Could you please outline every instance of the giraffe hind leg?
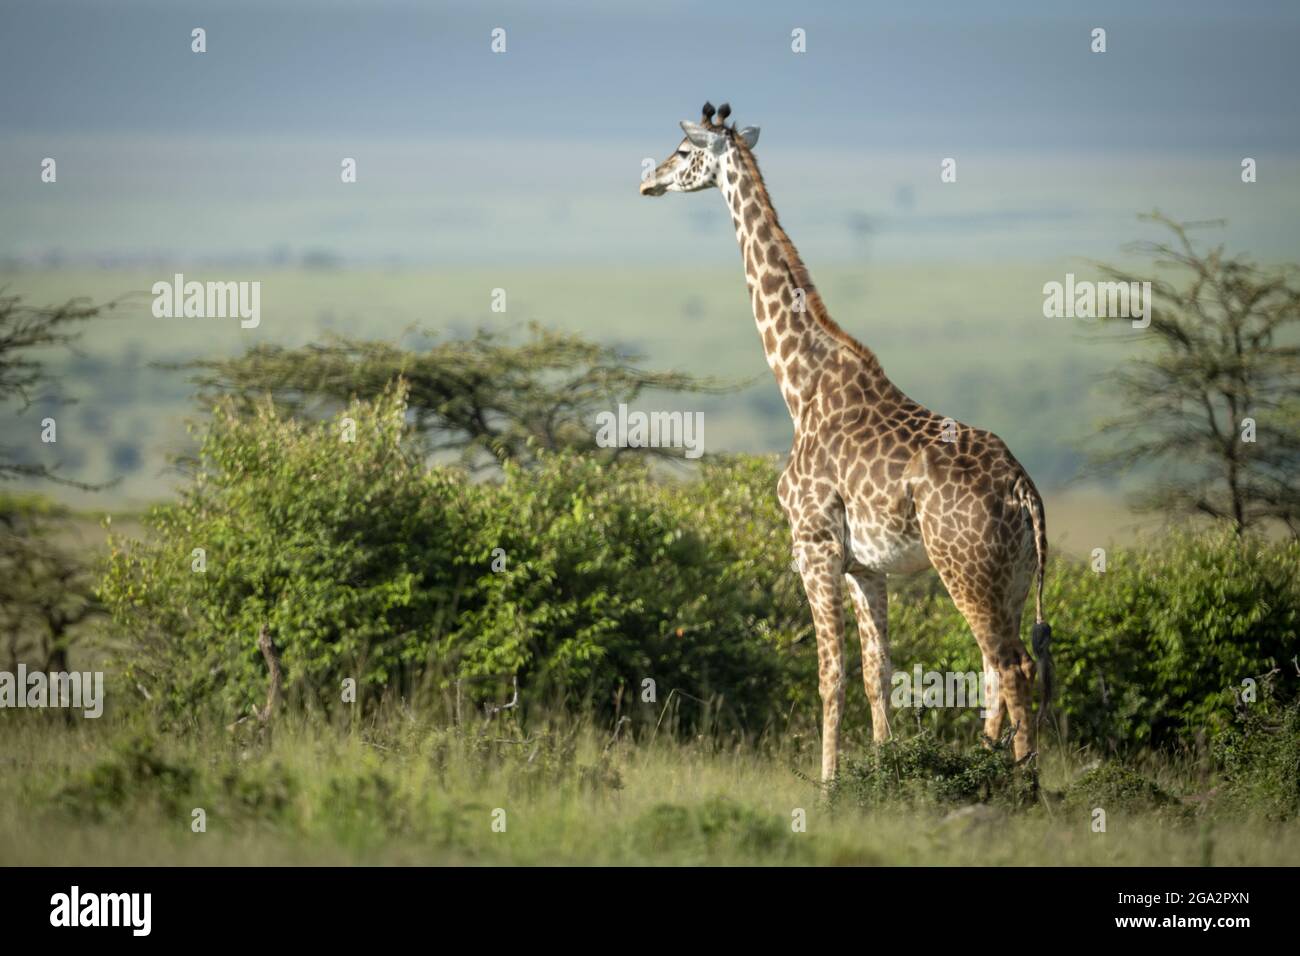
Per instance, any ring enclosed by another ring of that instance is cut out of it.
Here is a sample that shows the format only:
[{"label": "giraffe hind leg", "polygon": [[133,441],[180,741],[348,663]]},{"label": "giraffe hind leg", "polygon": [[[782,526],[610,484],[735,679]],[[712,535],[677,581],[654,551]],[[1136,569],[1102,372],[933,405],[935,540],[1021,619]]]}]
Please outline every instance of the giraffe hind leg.
[{"label": "giraffe hind leg", "polygon": [[862,665],[864,684],[872,715],[873,738],[877,743],[890,739],[891,734],[888,705],[892,668],[890,657],[887,614],[888,600],[885,575],[881,573],[851,571],[844,576],[854,606],[861,644]]},{"label": "giraffe hind leg", "polygon": [[[1020,621],[1028,591],[1024,532],[1018,505],[1013,509],[1004,503],[1005,498],[991,482],[968,482],[962,495],[950,489],[963,485],[959,482],[936,483],[934,472],[922,475],[913,490],[919,522],[927,553],[952,599],[970,627],[979,646],[987,673],[996,674],[1000,699],[1015,730],[1013,746],[1017,759],[1035,751],[1036,729],[1032,704],[1035,665],[1020,637]],[[1001,728],[1001,707],[986,718],[985,733],[993,737]]]}]

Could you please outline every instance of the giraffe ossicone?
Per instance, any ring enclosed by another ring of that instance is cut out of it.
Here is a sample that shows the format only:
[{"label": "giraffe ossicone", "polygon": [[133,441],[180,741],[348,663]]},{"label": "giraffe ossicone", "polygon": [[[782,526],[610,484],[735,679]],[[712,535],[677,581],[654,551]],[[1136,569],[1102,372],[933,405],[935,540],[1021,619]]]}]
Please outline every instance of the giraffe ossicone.
[{"label": "giraffe ossicone", "polygon": [[[1047,549],[1043,501],[1028,474],[997,435],[936,414],[908,397],[886,376],[876,356],[832,320],[800,256],[779,221],[754,156],[759,128],[725,124],[731,107],[705,104],[700,122],[682,121],[684,140],[640,185],[642,196],[719,188],[734,223],[752,309],[765,356],[794,423],[794,444],[776,490],[791,529],[794,564],[802,578],[816,629],[823,714],[822,777],[836,775],[844,698],[843,595],[848,590],[859,626],[864,681],[872,712],[873,738],[880,742],[890,736],[888,704],[891,669],[887,622],[887,575],[934,568],[977,639],[986,672],[995,676],[1000,700],[990,706],[983,733],[999,740],[1003,712],[1011,717],[1017,759],[1035,753],[1038,727],[1033,714],[1033,686],[1040,681],[1039,720],[1052,696],[1051,630],[1042,615],[1043,575]],[[1032,658],[1019,634],[1024,604],[1036,578]]]}]

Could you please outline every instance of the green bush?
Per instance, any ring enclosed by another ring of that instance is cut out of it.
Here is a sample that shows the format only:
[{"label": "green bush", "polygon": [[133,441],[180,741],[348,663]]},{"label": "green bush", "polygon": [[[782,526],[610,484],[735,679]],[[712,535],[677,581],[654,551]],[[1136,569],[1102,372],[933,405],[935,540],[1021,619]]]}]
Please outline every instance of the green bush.
[{"label": "green bush", "polygon": [[1088,770],[1071,783],[1065,794],[1066,807],[1086,809],[1098,807],[1108,810],[1144,811],[1160,809],[1175,804],[1174,798],[1133,768],[1117,762],[1105,762]]},{"label": "green bush", "polygon": [[[176,716],[214,707],[227,721],[265,699],[267,674],[255,640],[264,625],[283,656],[288,700],[313,707],[339,708],[343,680],[355,678],[363,711],[388,698],[461,701],[467,714],[520,690],[519,714],[585,709],[672,731],[747,732],[816,728],[820,714],[811,621],[789,554],[789,532],[776,500],[774,460],[742,457],[712,461],[687,480],[666,479],[639,462],[603,462],[572,453],[540,454],[531,467],[508,466],[496,482],[473,482],[460,469],[428,467],[403,428],[403,393],[396,387],[373,403],[354,403],[333,421],[302,423],[266,403],[247,416],[221,405],[205,434],[192,479],[175,504],[154,511],[146,541],[114,540],[99,590],[127,656],[127,676]],[[1272,543],[1213,531],[1172,535],[1154,547],[1112,550],[1105,573],[1059,557],[1049,568],[1046,608],[1055,632],[1057,721],[1072,741],[1108,751],[1189,741],[1200,729],[1214,734],[1231,723],[1235,687],[1280,665],[1288,668],[1277,688],[1283,702],[1296,696],[1290,669],[1300,612],[1300,543]],[[978,672],[982,661],[970,632],[932,572],[891,584],[890,622],[895,668]],[[867,721],[855,629],[849,623],[846,651],[849,741],[865,736]],[[981,728],[977,709],[919,712],[922,729],[973,744]],[[206,551],[206,571],[192,570],[196,548]],[[907,732],[909,718],[894,714],[894,729]],[[355,441],[343,441],[348,419],[355,425]]]},{"label": "green bush", "polygon": [[[519,673],[536,694],[609,710],[620,692],[622,711],[654,720],[676,690],[687,723],[725,720],[754,730],[779,717],[804,687],[798,675],[811,673],[812,647],[789,648],[799,629],[809,626],[800,610],[797,578],[777,555],[789,552],[779,535],[787,535],[772,492],[776,478],[769,464],[747,461],[709,465],[698,483],[656,482],[642,463],[609,464],[567,455],[545,457],[537,470],[508,467],[502,483],[485,488],[485,517],[473,545],[472,559],[488,569],[493,547],[505,549],[505,571],[480,577],[481,599],[461,617],[463,626],[447,649],[460,661],[460,674],[479,677]],[[654,703],[643,701],[646,680],[654,681]]]},{"label": "green bush", "polygon": [[848,758],[831,792],[836,799],[848,798],[860,807],[871,808],[894,801],[909,803],[993,803],[1010,807],[1020,807],[1031,801],[1037,790],[1037,769],[1031,765],[1017,766],[1009,745],[1010,737],[989,747],[959,747],[944,743],[927,731],[908,738],[896,738],[868,748],[862,756]]},{"label": "green bush", "polygon": [[[356,679],[363,708],[388,695],[461,687],[468,702],[505,699],[517,677],[525,708],[541,703],[624,713],[655,723],[671,701],[684,725],[758,729],[785,714],[794,699],[816,693],[811,646],[790,647],[806,622],[796,579],[788,567],[788,535],[772,492],[776,478],[770,462],[743,460],[713,464],[694,482],[657,482],[642,463],[607,464],[572,454],[544,455],[536,468],[508,467],[499,483],[473,483],[459,469],[428,468],[403,440],[402,394],[394,389],[375,403],[356,403],[330,422],[306,423],[283,417],[268,403],[246,418],[220,405],[203,440],[193,479],[176,504],[155,510],[146,541],[115,540],[99,591],[126,646],[130,677],[179,715],[213,705],[226,715],[242,714],[265,698],[268,674],[255,642],[263,625],[282,654],[288,698],[324,708],[338,707],[345,678]],[[195,548],[206,550],[206,570],[193,570]],[[342,440],[348,420],[355,423],[355,442]]]},{"label": "green bush", "polygon": [[[1059,557],[1050,562],[1044,606],[1054,632],[1053,649],[1056,671],[1055,718],[1044,727],[1045,743],[1056,740],[1056,727],[1064,728],[1069,739],[1110,753],[1151,746],[1166,748],[1190,744],[1200,730],[1211,736],[1231,725],[1235,696],[1245,680],[1284,667],[1276,690],[1284,701],[1295,697],[1297,682],[1290,660],[1296,653],[1300,614],[1300,543],[1236,537],[1228,528],[1191,533],[1174,532],[1149,546],[1111,549],[1104,573],[1093,571],[1090,563]],[[965,672],[981,670],[981,657],[965,623],[931,571],[891,587],[890,623],[895,668],[921,663],[926,670]],[[974,738],[981,728],[977,709],[929,711],[926,726],[949,737]],[[1031,596],[1022,628],[1028,646],[1033,604]],[[895,725],[907,726],[896,714]]]},{"label": "green bush", "polygon": [[1283,708],[1277,708],[1271,696],[1247,707],[1238,723],[1214,737],[1211,752],[1223,775],[1223,804],[1230,809],[1260,810],[1267,816],[1280,822],[1300,816],[1300,699]]},{"label": "green bush", "polygon": [[[1199,730],[1211,735],[1229,725],[1235,697],[1247,678],[1256,678],[1289,661],[1296,652],[1300,615],[1300,542],[1271,543],[1222,529],[1195,534],[1173,533],[1155,546],[1111,551],[1104,574],[1082,564],[1058,563],[1049,579],[1047,601],[1054,630],[1060,710],[1067,716],[1071,737],[1112,749],[1190,742]],[[1294,677],[1280,690],[1292,698],[1296,684]]]},{"label": "green bush", "polygon": [[166,815],[177,816],[184,811],[183,802],[194,786],[198,773],[195,767],[185,762],[174,762],[159,753],[156,742],[148,735],[137,735],[115,742],[111,753],[54,793],[52,803],[74,817],[102,821],[137,810],[140,804],[155,804],[154,808]]},{"label": "green bush", "polygon": [[[310,425],[280,418],[268,404],[247,420],[220,405],[204,438],[194,478],[176,504],[156,509],[149,520],[154,535],[145,542],[114,541],[100,591],[118,632],[129,641],[130,677],[161,694],[165,704],[186,713],[214,704],[227,713],[242,713],[266,695],[266,667],[255,644],[264,625],[281,652],[291,693],[325,705],[340,700],[342,679],[355,678],[362,696],[374,688],[406,691],[434,657],[437,640],[450,628],[462,584],[456,558],[467,535],[461,523],[476,489],[440,470],[426,474],[420,460],[402,443],[402,395],[392,390],[380,402],[350,406],[335,422]],[[202,548],[206,568],[197,571],[195,549]],[[355,442],[345,440],[349,418],[355,425]]]},{"label": "green bush", "polygon": [[632,825],[632,842],[636,850],[650,857],[666,853],[684,853],[710,861],[729,854],[760,854],[794,859],[802,856],[807,845],[793,836],[788,822],[720,795],[693,806],[665,803],[658,804],[643,813]]}]

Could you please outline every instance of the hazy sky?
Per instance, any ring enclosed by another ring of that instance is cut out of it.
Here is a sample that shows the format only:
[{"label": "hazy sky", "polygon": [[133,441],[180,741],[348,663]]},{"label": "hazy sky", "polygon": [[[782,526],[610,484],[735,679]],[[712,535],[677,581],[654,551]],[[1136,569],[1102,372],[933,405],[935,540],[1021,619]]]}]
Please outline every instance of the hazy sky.
[{"label": "hazy sky", "polygon": [[[1261,257],[1300,261],[1300,3],[968,2],[840,3],[672,0],[444,4],[374,0],[162,0],[0,0],[0,284],[43,303],[83,294],[104,301],[182,270],[194,279],[266,279],[267,319],[255,333],[160,325],[142,309],[88,336],[83,364],[67,368],[62,383],[82,401],[60,421],[69,474],[89,480],[127,474],[112,494],[153,498],[191,397],[182,377],[150,368],[149,359],[228,352],[256,342],[303,340],[326,328],[389,335],[414,320],[449,329],[489,322],[487,290],[509,285],[513,315],[643,348],[653,366],[761,377],[746,395],[710,404],[710,441],[732,450],[783,451],[790,426],[768,381],[749,318],[730,220],[717,195],[639,197],[642,161],[664,158],[705,99],[732,102],[738,122],[763,128],[757,152],[780,215],[845,327],[867,338],[917,398],[1001,432],[1047,480],[1070,472],[1073,439],[1053,423],[1086,427],[1087,352],[1041,318],[1041,284],[1089,258],[1115,262],[1127,241],[1161,234],[1134,217],[1156,207],[1180,219],[1229,218],[1224,240]],[[402,277],[374,269],[328,276],[265,267],[306,261],[372,266],[396,261],[422,270]],[[1001,392],[1010,369],[1037,392]],[[339,181],[344,157],[357,159],[358,183]],[[1258,161],[1258,182],[1241,182],[1242,157]],[[191,53],[192,28],[207,29],[207,53]],[[940,183],[940,162],[956,159],[957,183]],[[57,183],[40,182],[44,157],[57,160]],[[1106,53],[1090,52],[1095,27],[1106,29]],[[506,30],[506,53],[491,52],[493,28]],[[791,51],[793,30],[806,31],[806,53]],[[933,348],[953,357],[934,375]]]},{"label": "hazy sky", "polygon": [[[715,196],[643,200],[635,194],[643,157],[663,158],[704,99],[732,101],[738,121],[763,127],[758,152],[783,219],[810,261],[1110,255],[1135,233],[1134,213],[1157,206],[1178,217],[1228,216],[1232,238],[1266,256],[1294,257],[1300,247],[1299,3],[866,3],[684,2],[466,3],[305,0],[120,2],[51,0],[21,5],[4,0],[0,48],[0,257],[39,262],[52,253],[104,262],[153,256],[176,263],[325,252],[348,261],[681,263],[734,258],[726,216]],[[1241,184],[1239,164],[1246,155],[1259,161],[1259,182]],[[958,162],[958,183],[939,183],[939,161],[950,156]],[[339,182],[342,157],[358,160],[359,182]],[[58,160],[58,183],[40,183],[40,161]],[[190,52],[190,30],[205,27],[209,52]],[[1107,29],[1107,53],[1089,51],[1093,27]],[[507,52],[493,54],[490,33],[505,28]],[[807,53],[791,52],[793,29],[806,30]]]}]

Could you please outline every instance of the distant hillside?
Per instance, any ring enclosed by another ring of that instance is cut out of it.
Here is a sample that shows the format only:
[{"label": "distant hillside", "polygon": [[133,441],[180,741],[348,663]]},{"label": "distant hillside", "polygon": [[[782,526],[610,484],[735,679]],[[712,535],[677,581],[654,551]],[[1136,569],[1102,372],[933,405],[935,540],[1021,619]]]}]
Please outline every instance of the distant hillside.
[{"label": "distant hillside", "polygon": [[[59,419],[58,445],[25,444],[32,458],[59,462],[68,476],[97,481],[120,476],[119,485],[89,497],[61,492],[73,503],[96,508],[130,506],[168,494],[167,455],[186,447],[184,420],[199,413],[184,375],[150,367],[154,362],[239,352],[256,342],[306,343],[331,332],[396,339],[415,326],[461,337],[478,327],[521,328],[531,321],[572,330],[641,352],[648,366],[719,375],[753,383],[738,394],[715,397],[646,396],[644,407],[704,411],[706,451],[786,452],[792,429],[763,360],[738,266],[704,270],[532,269],[421,271],[242,270],[185,274],[187,279],[262,280],[261,325],[244,331],[236,319],[157,319],[150,314],[150,286],[172,272],[42,270],[0,274],[0,284],[36,303],[50,303],[81,294],[98,302],[138,293],[87,331],[79,354],[52,358],[55,377],[77,403],[63,408],[42,398],[20,418],[34,428],[50,413]],[[1100,344],[1079,321],[1042,318],[1042,284],[1085,269],[1078,264],[830,268],[813,270],[824,297],[840,324],[875,350],[896,382],[916,399],[954,418],[999,432],[1045,488],[1059,487],[1076,475],[1081,459],[1078,446],[1104,411],[1105,399],[1093,385],[1099,372],[1125,356],[1135,339]],[[506,312],[491,311],[493,289],[506,290]]]}]

